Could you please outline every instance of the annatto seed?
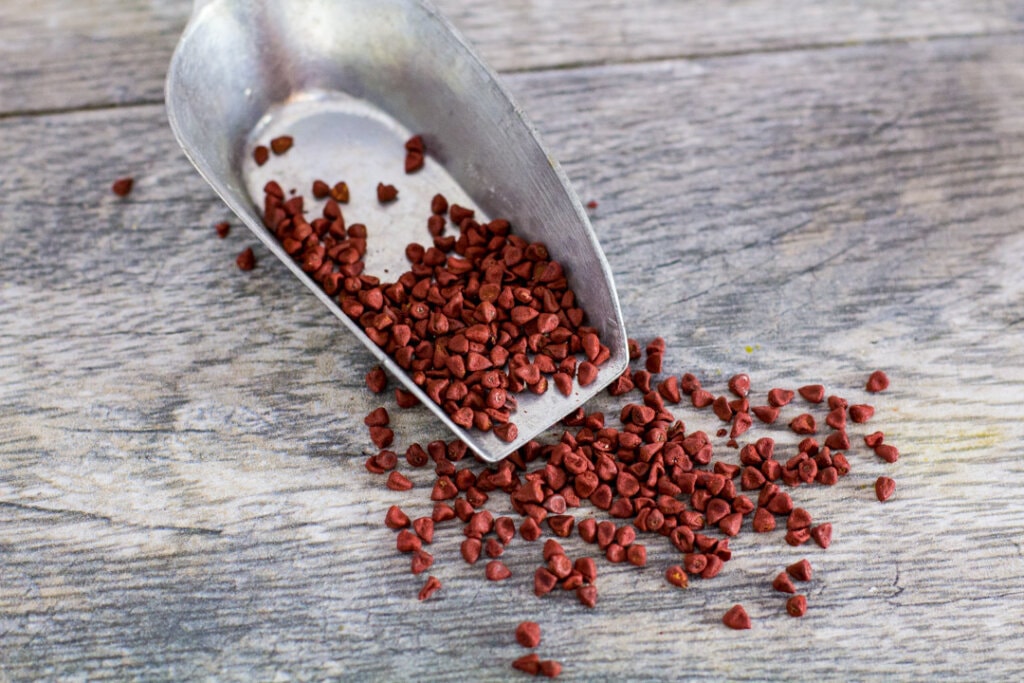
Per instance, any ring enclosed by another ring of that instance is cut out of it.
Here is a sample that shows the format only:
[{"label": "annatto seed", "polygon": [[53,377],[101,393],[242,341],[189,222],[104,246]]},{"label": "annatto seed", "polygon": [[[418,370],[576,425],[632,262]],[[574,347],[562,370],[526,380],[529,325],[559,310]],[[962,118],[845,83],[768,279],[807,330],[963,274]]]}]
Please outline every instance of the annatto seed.
[{"label": "annatto seed", "polygon": [[227,237],[230,232],[230,224],[227,222],[220,222],[214,226],[216,233],[219,238],[223,239]]},{"label": "annatto seed", "polygon": [[519,533],[524,540],[532,542],[538,540],[542,532],[542,531],[538,523],[531,517],[527,517],[520,525]]},{"label": "annatto seed", "polygon": [[498,560],[493,560],[486,565],[485,572],[486,578],[491,581],[501,581],[511,577],[511,572],[504,563]]},{"label": "annatto seed", "polygon": [[873,406],[865,404],[857,404],[849,406],[849,412],[850,418],[854,423],[861,424],[865,423],[870,420],[874,414],[874,410]]},{"label": "annatto seed", "polygon": [[794,595],[787,600],[786,605],[786,610],[789,615],[793,617],[801,617],[806,613],[807,605],[806,597],[802,595]]},{"label": "annatto seed", "polygon": [[598,591],[596,586],[592,585],[585,585],[577,587],[576,592],[577,598],[581,604],[589,608],[594,608],[596,605],[598,597]]},{"label": "annatto seed", "polygon": [[389,528],[396,530],[405,528],[410,525],[410,518],[396,505],[392,505],[388,510],[385,517],[385,525]]},{"label": "annatto seed", "polygon": [[414,530],[424,543],[430,544],[433,540],[434,530],[434,521],[429,517],[419,517],[411,523]]},{"label": "annatto seed", "polygon": [[825,394],[825,386],[818,384],[801,386],[797,391],[806,401],[813,403],[819,403],[824,400]]},{"label": "annatto seed", "polygon": [[728,388],[733,394],[741,398],[745,397],[749,394],[750,386],[750,376],[744,373],[734,375],[728,381]]},{"label": "annatto seed", "polygon": [[526,673],[535,676],[540,673],[540,663],[539,656],[535,653],[530,653],[513,661],[512,666],[515,669]]},{"label": "annatto seed", "polygon": [[413,488],[413,482],[397,471],[392,471],[389,476],[386,483],[387,488],[397,491],[406,491]]},{"label": "annatto seed", "polygon": [[365,378],[367,387],[375,394],[381,393],[387,387],[387,377],[385,371],[379,366],[374,366],[367,374]]},{"label": "annatto seed", "polygon": [[540,674],[550,678],[554,678],[559,676],[562,670],[562,666],[559,662],[551,660],[544,660],[540,662],[539,668]]},{"label": "annatto seed", "polygon": [[378,183],[377,190],[377,197],[380,204],[389,203],[396,200],[398,195],[398,190],[393,185],[381,183]]},{"label": "annatto seed", "polygon": [[535,571],[534,578],[534,591],[538,598],[552,591],[558,582],[558,577],[556,576],[545,567],[540,567]]},{"label": "annatto seed", "polygon": [[516,641],[524,648],[535,648],[541,643],[541,630],[538,623],[530,621],[524,621],[517,626],[515,632]]},{"label": "annatto seed", "polygon": [[864,437],[864,443],[869,447],[873,449],[882,444],[884,440],[884,433],[880,431],[877,431]]},{"label": "annatto seed", "polygon": [[874,372],[870,375],[865,387],[866,391],[873,393],[881,392],[888,388],[889,384],[889,380],[886,374],[883,371],[879,370]]},{"label": "annatto seed", "polygon": [[832,535],[832,525],[829,523],[824,523],[810,529],[810,533],[811,537],[820,548],[826,549],[830,546]]},{"label": "annatto seed", "polygon": [[773,388],[768,393],[768,401],[771,406],[778,408],[784,407],[786,405],[791,402],[795,395],[793,391],[779,388]]},{"label": "annatto seed", "polygon": [[129,177],[123,177],[114,181],[111,187],[113,193],[120,197],[125,197],[131,192],[133,185],[133,178]]},{"label": "annatto seed", "polygon": [[774,579],[772,582],[773,589],[779,592],[793,594],[797,592],[792,580],[786,572],[780,572]]},{"label": "annatto seed", "polygon": [[293,138],[290,136],[280,136],[270,140],[270,147],[275,155],[281,155],[287,152],[293,145]]},{"label": "annatto seed", "polygon": [[816,424],[812,415],[804,413],[798,416],[792,420],[789,424],[792,431],[798,434],[812,434],[816,432]]},{"label": "annatto seed", "polygon": [[574,570],[579,573],[584,581],[588,583],[595,583],[597,574],[596,564],[592,558],[588,557],[579,557],[574,563]]},{"label": "annatto seed", "polygon": [[673,565],[668,568],[665,573],[666,579],[669,583],[680,588],[688,588],[688,576],[685,570],[680,565]]},{"label": "annatto seed", "polygon": [[646,547],[642,545],[634,543],[626,549],[626,555],[629,563],[635,566],[642,567],[646,566],[647,556],[646,551]]},{"label": "annatto seed", "polygon": [[797,581],[810,581],[813,573],[812,568],[808,560],[803,559],[786,567],[786,572]]},{"label": "annatto seed", "polygon": [[768,424],[774,423],[780,413],[779,409],[771,406],[755,406],[751,408],[751,412],[762,422]]},{"label": "annatto seed", "polygon": [[751,621],[748,615],[742,605],[736,604],[725,613],[722,619],[723,623],[728,627],[735,630],[743,630],[751,628]]},{"label": "annatto seed", "polygon": [[896,484],[894,480],[888,477],[880,476],[875,483],[875,490],[877,498],[881,503],[886,501],[895,493]]},{"label": "annatto seed", "polygon": [[425,584],[419,593],[418,598],[421,601],[427,600],[442,587],[441,583],[435,576],[429,576]]},{"label": "annatto seed", "polygon": [[266,146],[258,145],[253,149],[253,157],[257,166],[263,166],[269,158],[269,150]]},{"label": "annatto seed", "polygon": [[422,543],[419,537],[413,532],[406,529],[401,529],[396,538],[396,547],[399,552],[413,552],[422,548]]},{"label": "annatto seed", "polygon": [[236,264],[239,269],[243,271],[250,271],[254,269],[256,265],[256,261],[254,253],[251,248],[247,248],[240,252],[236,258]]},{"label": "annatto seed", "polygon": [[897,461],[899,457],[899,452],[897,448],[891,445],[883,443],[875,447],[874,451],[877,456],[888,463],[893,463]]},{"label": "annatto seed", "polygon": [[411,570],[413,574],[419,574],[428,569],[434,563],[434,557],[430,553],[421,549],[413,552],[413,555],[411,561]]}]

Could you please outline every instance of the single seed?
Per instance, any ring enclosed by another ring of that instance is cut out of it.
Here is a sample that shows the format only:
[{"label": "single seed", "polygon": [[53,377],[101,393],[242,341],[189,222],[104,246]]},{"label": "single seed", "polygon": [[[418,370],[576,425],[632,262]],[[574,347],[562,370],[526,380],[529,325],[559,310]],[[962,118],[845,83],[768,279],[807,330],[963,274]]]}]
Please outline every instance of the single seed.
[{"label": "single seed", "polygon": [[790,576],[785,572],[781,572],[772,580],[772,586],[775,591],[792,594],[796,593],[796,589]]},{"label": "single seed", "polygon": [[559,676],[562,670],[562,666],[559,662],[551,660],[544,660],[540,662],[539,667],[540,674],[550,678],[554,678]]},{"label": "single seed", "polygon": [[410,526],[410,519],[398,506],[392,505],[389,509],[385,517],[385,523],[389,528],[397,530]]},{"label": "single seed", "polygon": [[431,567],[434,561],[433,555],[421,549],[419,549],[414,551],[411,560],[411,570],[413,574],[419,574]]},{"label": "single seed", "polygon": [[491,581],[501,581],[510,577],[511,573],[505,564],[498,560],[492,560],[486,565],[485,572],[486,578]]},{"label": "single seed", "polygon": [[540,663],[539,656],[535,653],[530,653],[513,661],[512,666],[515,669],[526,673],[535,676],[540,673]]},{"label": "single seed", "polygon": [[257,166],[263,166],[269,158],[269,151],[267,147],[262,145],[257,145],[253,151],[253,157]]},{"label": "single seed", "polygon": [[899,452],[897,448],[891,445],[882,443],[872,449],[878,457],[887,462],[892,463],[897,461],[899,457]]},{"label": "single seed", "polygon": [[275,155],[281,155],[287,152],[293,146],[293,138],[290,136],[281,136],[270,140],[270,147]]},{"label": "single seed", "polygon": [[312,194],[317,199],[325,199],[330,193],[330,186],[322,180],[314,180],[312,186]]},{"label": "single seed", "polygon": [[214,227],[216,232],[219,238],[223,239],[227,237],[230,231],[230,224],[227,222],[219,222]]},{"label": "single seed", "polygon": [[469,564],[475,564],[479,558],[482,550],[482,543],[480,539],[474,538],[467,538],[460,544],[460,553],[465,561]]},{"label": "single seed", "polygon": [[786,571],[790,576],[799,581],[810,581],[812,577],[812,568],[808,560],[803,559],[786,567]]},{"label": "single seed", "polygon": [[791,430],[798,434],[812,434],[816,432],[816,424],[812,415],[804,413],[798,416],[789,423]]},{"label": "single seed", "polygon": [[868,422],[874,414],[874,409],[871,405],[863,404],[857,404],[849,407],[849,411],[850,419],[855,423],[860,424]]},{"label": "single seed", "polygon": [[748,395],[750,388],[750,376],[744,373],[743,373],[732,376],[728,381],[728,388],[732,393],[741,398],[745,397]]},{"label": "single seed", "polygon": [[688,576],[684,569],[678,565],[673,565],[666,570],[666,580],[671,584],[681,588],[688,588]]},{"label": "single seed", "polygon": [[786,605],[786,610],[789,615],[793,617],[802,617],[806,613],[807,605],[806,597],[802,595],[794,595],[787,600]]},{"label": "single seed", "polygon": [[798,393],[807,401],[813,403],[819,403],[824,400],[825,392],[825,386],[818,384],[806,385],[797,389]]},{"label": "single seed", "polygon": [[768,401],[771,406],[778,408],[783,407],[792,401],[794,395],[794,391],[776,388],[775,388],[768,391]]},{"label": "single seed", "polygon": [[419,593],[418,598],[421,601],[428,599],[442,587],[441,583],[435,576],[429,576],[425,584]]},{"label": "single seed", "polygon": [[524,648],[535,648],[540,644],[541,638],[541,630],[538,623],[530,621],[524,621],[517,626],[515,632],[516,641]]},{"label": "single seed", "polygon": [[428,544],[432,543],[434,532],[434,521],[429,517],[420,517],[413,521],[412,524],[413,529],[423,542]]},{"label": "single seed", "polygon": [[832,535],[832,525],[829,523],[824,523],[810,529],[810,533],[811,537],[820,548],[826,549],[830,546]]},{"label": "single seed", "polygon": [[585,585],[583,586],[579,586],[576,590],[577,598],[581,604],[589,608],[595,608],[598,596],[598,591],[596,586],[592,585]]},{"label": "single seed", "polygon": [[366,375],[365,379],[367,387],[375,394],[381,393],[387,387],[387,377],[384,370],[378,365],[371,369]]},{"label": "single seed", "polygon": [[881,392],[888,388],[889,384],[889,380],[886,374],[882,370],[877,370],[870,375],[865,387],[866,391],[873,393]]},{"label": "single seed", "polygon": [[125,197],[131,192],[133,185],[133,178],[129,177],[123,177],[114,181],[111,188],[114,194],[120,197]]},{"label": "single seed", "polygon": [[742,605],[736,604],[725,613],[722,619],[723,623],[728,627],[735,630],[743,630],[751,628],[751,620]]},{"label": "single seed", "polygon": [[236,259],[236,264],[239,269],[243,271],[250,271],[254,269],[256,264],[255,256],[251,248],[247,248],[240,253],[239,253]]},{"label": "single seed", "polygon": [[380,203],[388,203],[396,200],[398,195],[398,191],[393,185],[381,183],[378,183],[377,190],[377,198]]},{"label": "single seed", "polygon": [[881,502],[885,502],[892,496],[895,491],[896,485],[894,480],[889,477],[879,476],[875,483],[875,490],[877,498]]}]

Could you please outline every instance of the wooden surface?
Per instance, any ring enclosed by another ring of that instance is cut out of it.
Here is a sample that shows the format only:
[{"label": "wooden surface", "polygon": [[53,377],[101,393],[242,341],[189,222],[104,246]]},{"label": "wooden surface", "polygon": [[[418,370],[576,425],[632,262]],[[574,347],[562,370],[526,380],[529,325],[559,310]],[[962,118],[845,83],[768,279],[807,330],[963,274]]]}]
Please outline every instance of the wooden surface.
[{"label": "wooden surface", "polygon": [[[378,403],[362,385],[372,359],[266,250],[252,274],[237,271],[233,256],[253,239],[238,227],[222,242],[210,226],[230,216],[176,148],[159,99],[164,71],[189,3],[48,1],[40,11],[9,1],[0,10],[0,679],[196,679],[501,680],[512,676],[514,624],[531,617],[545,628],[540,655],[562,660],[565,680],[797,679],[1014,680],[1024,675],[1024,466],[1024,51],[1022,2],[729,2],[471,3],[446,0],[441,6],[505,77],[584,199],[600,202],[592,220],[613,268],[631,337],[666,336],[668,370],[696,372],[718,392],[733,371],[750,372],[756,393],[813,382],[878,409],[868,431],[881,428],[904,455],[887,466],[861,447],[852,449],[853,473],[834,488],[800,488],[794,499],[836,529],[831,549],[788,548],[778,533],[737,537],[734,558],[719,577],[679,593],[661,578],[678,553],[652,538],[646,570],[599,563],[599,608],[588,612],[564,594],[538,601],[529,590],[541,548],[515,540],[504,556],[515,576],[499,586],[458,559],[458,530],[444,529],[433,546],[443,590],[426,603],[382,520],[389,504],[426,514],[428,472],[410,473],[421,488],[400,495],[362,467],[370,446],[360,419]],[[791,620],[767,583],[783,566],[806,555],[815,566],[807,617]],[[400,447],[445,436],[424,409],[398,412],[390,400]],[[754,631],[729,632],[718,619],[736,601],[752,613]],[[890,373],[892,389],[869,399],[862,382],[877,367]],[[882,506],[870,486],[883,472],[897,479],[897,496]],[[108,183],[126,173],[137,178],[128,200],[114,198]],[[717,427],[714,416],[680,408],[689,429]],[[780,430],[755,426],[751,433],[795,442]],[[588,549],[575,537],[567,545],[574,555]]]}]

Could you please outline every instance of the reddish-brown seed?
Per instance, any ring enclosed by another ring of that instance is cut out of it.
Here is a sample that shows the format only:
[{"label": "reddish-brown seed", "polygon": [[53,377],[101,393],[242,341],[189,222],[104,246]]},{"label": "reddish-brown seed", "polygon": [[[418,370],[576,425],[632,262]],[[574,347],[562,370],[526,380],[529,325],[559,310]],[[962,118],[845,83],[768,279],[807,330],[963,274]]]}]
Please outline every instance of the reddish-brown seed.
[{"label": "reddish-brown seed", "polygon": [[538,540],[541,534],[541,529],[537,521],[531,517],[527,517],[520,525],[519,532],[523,539],[530,542]]},{"label": "reddish-brown seed", "polygon": [[597,574],[596,564],[593,558],[587,557],[579,557],[574,563],[574,570],[579,573],[584,581],[588,583],[595,583]]},{"label": "reddish-brown seed", "polygon": [[790,576],[785,572],[781,572],[772,580],[772,586],[775,591],[792,594],[796,593],[796,589]]},{"label": "reddish-brown seed", "polygon": [[770,511],[763,507],[759,507],[755,512],[752,527],[755,532],[762,533],[766,533],[772,531],[776,528],[776,521],[774,516]]},{"label": "reddish-brown seed", "polygon": [[596,542],[597,528],[597,521],[592,518],[588,518],[579,522],[577,526],[577,530],[580,537],[587,543],[592,543]]},{"label": "reddish-brown seed", "polygon": [[434,559],[433,555],[426,551],[420,549],[414,551],[411,560],[411,570],[413,574],[419,574],[428,569],[432,566]]},{"label": "reddish-brown seed", "polygon": [[813,571],[811,565],[808,560],[803,559],[786,567],[786,573],[794,579],[800,581],[810,581],[812,577]]},{"label": "reddish-brown seed", "polygon": [[257,166],[263,166],[269,158],[269,150],[266,146],[258,145],[253,149],[253,157]]},{"label": "reddish-brown seed", "polygon": [[385,525],[392,529],[396,530],[408,527],[410,524],[410,518],[396,505],[392,505],[386,514],[385,519]]},{"label": "reddish-brown seed", "polygon": [[589,386],[591,384],[597,379],[598,373],[598,368],[592,363],[588,361],[584,361],[583,363],[580,363],[577,369],[577,375],[578,381],[581,387]]},{"label": "reddish-brown seed", "polygon": [[535,648],[540,644],[541,638],[541,630],[538,623],[530,621],[524,621],[517,625],[515,632],[515,637],[518,644],[525,648]]},{"label": "reddish-brown seed", "polygon": [[482,551],[482,543],[480,539],[476,538],[468,538],[463,540],[460,546],[460,553],[465,561],[469,564],[475,564],[479,558]]},{"label": "reddish-brown seed", "polygon": [[312,188],[312,194],[317,199],[325,199],[330,193],[330,186],[322,180],[317,179],[313,181]]},{"label": "reddish-brown seed", "polygon": [[554,678],[559,676],[562,670],[562,666],[559,662],[552,660],[542,660],[539,665],[539,670],[540,674],[550,678]]},{"label": "reddish-brown seed", "polygon": [[388,203],[396,200],[398,195],[398,190],[394,186],[389,184],[379,183],[377,187],[377,198],[380,203]]},{"label": "reddish-brown seed", "polygon": [[666,571],[665,576],[667,581],[671,584],[680,588],[688,588],[688,575],[682,567],[678,565],[672,565]]},{"label": "reddish-brown seed", "polygon": [[270,140],[270,147],[275,155],[281,155],[287,152],[293,145],[293,138],[290,136],[280,136]]},{"label": "reddish-brown seed", "polygon": [[778,417],[779,413],[779,409],[771,406],[755,406],[751,408],[751,412],[763,423],[770,424],[774,422]]},{"label": "reddish-brown seed", "polygon": [[865,387],[866,391],[873,393],[881,392],[888,388],[889,384],[889,380],[886,374],[882,370],[877,370],[870,375]]},{"label": "reddish-brown seed", "polygon": [[794,595],[787,600],[786,605],[786,610],[789,615],[793,617],[801,617],[806,613],[807,605],[806,597],[802,595]]},{"label": "reddish-brown seed", "polygon": [[806,385],[798,388],[798,393],[807,401],[813,403],[819,403],[824,400],[825,392],[825,386],[818,384]]},{"label": "reddish-brown seed", "polygon": [[540,672],[540,663],[539,656],[535,653],[530,653],[514,660],[511,666],[517,670],[522,671],[530,675],[537,676]]},{"label": "reddish-brown seed", "polygon": [[486,565],[485,572],[486,578],[491,581],[501,581],[510,577],[511,573],[505,564],[498,560],[492,560]]},{"label": "reddish-brown seed", "polygon": [[810,533],[811,537],[821,548],[826,549],[830,546],[832,535],[832,525],[829,523],[824,523],[811,528]]},{"label": "reddish-brown seed", "polygon": [[254,269],[256,264],[255,254],[251,248],[247,248],[237,255],[236,264],[239,269],[243,271],[250,271]]},{"label": "reddish-brown seed", "polygon": [[586,585],[577,587],[576,592],[577,598],[582,605],[593,609],[596,605],[598,594],[597,587],[593,585]]},{"label": "reddish-brown seed", "polygon": [[889,463],[892,463],[897,461],[899,457],[899,450],[894,446],[882,443],[877,446],[873,449],[876,455],[883,460]]},{"label": "reddish-brown seed", "polygon": [[646,547],[642,545],[634,543],[626,549],[626,557],[629,563],[639,567],[645,567],[647,559]]},{"label": "reddish-brown seed", "polygon": [[750,386],[750,376],[744,373],[736,374],[728,380],[728,388],[733,394],[741,398],[745,397],[749,394]]},{"label": "reddish-brown seed", "polygon": [[795,395],[793,391],[777,388],[773,388],[768,393],[768,401],[771,406],[778,408],[783,407],[792,401],[792,400]]},{"label": "reddish-brown seed", "polygon": [[895,493],[896,484],[894,480],[888,477],[880,476],[875,483],[875,492],[877,497],[880,502],[885,502]]},{"label": "reddish-brown seed", "polygon": [[743,630],[751,628],[751,622],[750,618],[742,605],[736,604],[725,613],[722,619],[723,623],[728,627],[735,630]]},{"label": "reddish-brown seed", "polygon": [[412,552],[421,549],[422,543],[418,536],[413,532],[407,529],[401,529],[396,536],[396,547],[399,552]]},{"label": "reddish-brown seed", "polygon": [[406,156],[404,166],[405,171],[407,174],[416,172],[424,166],[424,153],[417,151],[409,151]]},{"label": "reddish-brown seed", "polygon": [[548,525],[555,534],[563,538],[570,536],[576,519],[570,515],[555,515],[547,518]]},{"label": "reddish-brown seed", "polygon": [[330,193],[331,198],[340,203],[348,203],[350,199],[350,192],[346,182],[338,182],[331,188]]},{"label": "reddish-brown seed", "polygon": [[131,192],[133,185],[133,178],[129,177],[123,177],[114,181],[111,187],[113,193],[120,197],[125,197]]},{"label": "reddish-brown seed", "polygon": [[812,522],[812,518],[809,512],[803,508],[795,507],[790,513],[787,520],[787,529],[792,530],[804,529],[809,527]]},{"label": "reddish-brown seed", "polygon": [[812,434],[816,432],[816,424],[813,416],[806,413],[798,416],[792,420],[789,424],[791,430],[798,434]]},{"label": "reddish-brown seed", "polygon": [[428,544],[432,543],[434,532],[434,523],[431,517],[421,517],[416,519],[412,523],[413,529],[423,542]]},{"label": "reddish-brown seed", "polygon": [[428,599],[442,587],[441,583],[435,576],[429,576],[423,587],[419,593],[418,598],[421,601]]},{"label": "reddish-brown seed", "polygon": [[864,443],[869,447],[873,449],[882,444],[884,440],[884,435],[882,431],[877,431],[864,437]]},{"label": "reddish-brown seed", "polygon": [[856,404],[849,407],[849,412],[850,418],[854,423],[861,424],[865,423],[870,420],[874,414],[874,410],[873,406],[865,404]]},{"label": "reddish-brown seed", "polygon": [[541,597],[552,591],[558,582],[558,577],[551,572],[545,567],[540,567],[535,571],[534,578],[534,590],[536,597]]},{"label": "reddish-brown seed", "polygon": [[366,375],[365,379],[367,387],[375,394],[380,393],[387,387],[387,377],[385,371],[379,366],[374,366]]},{"label": "reddish-brown seed", "polygon": [[214,227],[216,232],[219,238],[223,239],[227,237],[230,231],[230,224],[227,222],[219,222]]}]

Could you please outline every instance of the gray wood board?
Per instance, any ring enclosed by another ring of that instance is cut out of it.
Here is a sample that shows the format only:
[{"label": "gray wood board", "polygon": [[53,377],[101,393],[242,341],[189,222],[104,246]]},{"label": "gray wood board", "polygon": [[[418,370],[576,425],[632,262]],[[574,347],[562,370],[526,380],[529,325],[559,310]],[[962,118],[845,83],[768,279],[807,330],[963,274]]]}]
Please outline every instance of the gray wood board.
[{"label": "gray wood board", "polygon": [[[843,0],[823,4],[817,0],[680,0],[599,0],[472,2],[465,0],[439,0],[438,5],[494,68],[501,70],[524,70],[610,62],[630,61],[864,42],[1020,31],[1024,20],[1024,4],[1019,0],[909,0],[902,2]],[[166,66],[191,10],[191,1],[93,0],[88,3],[43,0],[31,3],[9,2],[0,5],[0,114],[160,101]]]},{"label": "gray wood board", "polygon": [[[855,446],[852,475],[833,488],[799,488],[794,499],[836,529],[831,549],[788,548],[779,532],[735,538],[735,555],[720,577],[678,592],[661,575],[679,555],[660,539],[650,539],[647,569],[599,564],[600,603],[590,612],[566,594],[536,600],[530,590],[541,547],[516,540],[504,555],[514,578],[497,586],[458,559],[459,530],[445,527],[432,548],[443,590],[426,603],[382,520],[389,504],[426,515],[428,472],[410,472],[418,488],[404,494],[389,491],[362,467],[370,448],[360,418],[379,402],[361,386],[372,359],[262,247],[256,271],[239,273],[233,256],[253,239],[238,227],[222,242],[210,227],[229,215],[177,151],[159,105],[5,120],[0,208],[0,672],[11,679],[66,678],[239,679],[502,680],[521,650],[511,636],[519,619],[534,618],[545,628],[540,655],[563,660],[566,680],[1019,678],[1023,672],[1024,564],[1021,559],[1024,325],[1024,49],[1016,39],[978,38],[511,75],[508,80],[585,200],[599,201],[593,221],[613,266],[631,335],[668,339],[667,368],[698,373],[717,392],[733,371],[748,371],[761,398],[768,388],[821,381],[836,393],[877,406],[876,418],[853,436],[881,428],[904,456],[890,467]],[[791,620],[768,582],[784,565],[806,556],[815,564],[807,617]],[[444,436],[424,409],[400,412],[385,398],[395,418],[398,448]],[[744,602],[755,622],[754,632],[730,633],[718,619],[735,602]],[[874,398],[863,393],[863,380],[876,367],[889,371],[893,388]],[[873,500],[872,483],[883,472],[898,480],[897,496],[883,506]],[[120,201],[109,192],[109,180],[128,172],[138,179],[132,196]],[[689,428],[716,429],[716,417],[680,407]],[[785,429],[755,426],[749,436],[771,435],[792,451]],[[565,544],[574,556],[590,550],[575,537]]]}]

